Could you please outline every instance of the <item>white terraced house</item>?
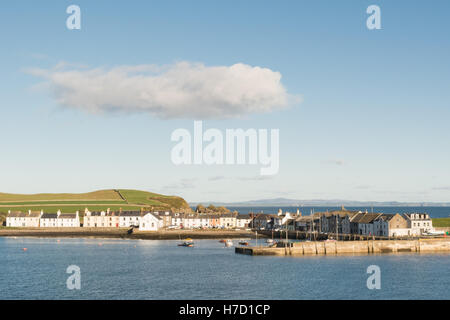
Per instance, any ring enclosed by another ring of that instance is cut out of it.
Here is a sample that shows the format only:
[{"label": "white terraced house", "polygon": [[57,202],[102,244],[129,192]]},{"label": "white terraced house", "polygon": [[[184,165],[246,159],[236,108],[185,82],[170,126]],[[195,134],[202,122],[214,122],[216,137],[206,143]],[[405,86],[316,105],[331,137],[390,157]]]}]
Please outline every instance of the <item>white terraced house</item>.
[{"label": "white terraced house", "polygon": [[143,214],[139,211],[126,211],[119,213],[119,227],[128,227],[126,228],[133,227],[139,227],[141,219]]},{"label": "white terraced house", "polygon": [[43,213],[40,218],[40,227],[80,227],[80,223],[79,212],[73,213],[62,213],[59,209],[57,213]]},{"label": "white terraced house", "polygon": [[183,227],[187,229],[200,228],[201,226],[201,218],[196,214],[188,214],[184,216],[183,221]]},{"label": "white terraced house", "polygon": [[43,213],[42,211],[38,212],[34,212],[30,210],[29,210],[28,214],[26,213],[18,212],[14,212],[8,211],[8,215],[6,218],[6,226],[11,227],[39,227],[40,222],[39,224],[40,217]]},{"label": "white terraced house", "polygon": [[183,215],[180,213],[175,213],[172,215],[171,224],[171,225],[176,226],[180,228],[183,226]]},{"label": "white terraced house", "polygon": [[56,213],[44,213],[40,218],[40,227],[57,227],[57,222],[58,214]]},{"label": "white terraced house", "polygon": [[236,218],[236,227],[239,228],[247,228],[249,225],[252,219],[250,215],[248,214],[244,215],[237,215]]},{"label": "white terraced house", "polygon": [[115,228],[119,227],[119,217],[118,213],[112,212],[108,209],[107,211],[95,212],[91,212],[86,209],[83,223],[83,227],[96,228],[106,227],[111,228]]},{"label": "white terraced house", "polygon": [[412,235],[421,235],[426,232],[433,231],[434,231],[432,224],[432,220],[427,213],[412,213],[410,214],[404,214],[408,222],[408,227],[412,229],[411,230]]},{"label": "white terraced house", "polygon": [[221,227],[228,228],[235,228],[236,226],[236,216],[235,216],[232,214],[222,214],[224,215],[220,215],[220,220],[219,224]]},{"label": "white terraced house", "polygon": [[80,227],[80,224],[79,211],[75,212],[77,213],[61,213],[61,211],[58,211],[58,217],[56,221],[57,223],[57,227]]},{"label": "white terraced house", "polygon": [[163,227],[164,222],[162,217],[155,215],[151,213],[147,213],[140,219],[139,230],[142,231],[156,231]]},{"label": "white terraced house", "polygon": [[160,217],[163,222],[163,227],[167,227],[172,225],[172,219],[173,213],[172,213],[168,211],[156,211],[151,213],[156,217]]}]

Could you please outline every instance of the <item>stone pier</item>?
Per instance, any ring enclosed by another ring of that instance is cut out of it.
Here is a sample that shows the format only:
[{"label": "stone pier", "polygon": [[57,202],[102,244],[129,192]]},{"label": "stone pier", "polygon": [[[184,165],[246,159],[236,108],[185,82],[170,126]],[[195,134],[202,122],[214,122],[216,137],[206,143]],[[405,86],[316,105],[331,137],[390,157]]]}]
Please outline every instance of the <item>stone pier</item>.
[{"label": "stone pier", "polygon": [[235,253],[251,255],[289,255],[293,256],[316,255],[360,254],[387,253],[415,252],[420,253],[420,252],[433,253],[433,252],[450,253],[450,239],[421,239],[419,240],[376,240],[354,241],[322,241],[300,242],[289,243],[289,246],[286,247],[284,243],[280,243],[276,246],[270,247],[235,247]]}]

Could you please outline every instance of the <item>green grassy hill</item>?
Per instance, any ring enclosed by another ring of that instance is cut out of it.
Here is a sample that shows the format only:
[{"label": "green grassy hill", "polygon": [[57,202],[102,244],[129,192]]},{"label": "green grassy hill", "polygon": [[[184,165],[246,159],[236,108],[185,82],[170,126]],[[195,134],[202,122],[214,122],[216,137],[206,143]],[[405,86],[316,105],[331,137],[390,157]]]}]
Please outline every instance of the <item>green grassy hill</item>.
[{"label": "green grassy hill", "polygon": [[0,220],[3,220],[9,210],[26,212],[29,210],[44,210],[44,212],[55,212],[59,209],[63,212],[74,212],[78,210],[83,213],[86,207],[93,211],[105,210],[109,208],[114,211],[123,210],[139,210],[143,208],[147,210],[162,210],[166,209],[185,210],[189,210],[189,205],[183,198],[175,196],[169,196],[143,191],[122,189],[120,190],[103,190],[86,193],[60,193],[30,194],[32,195],[0,193]]}]

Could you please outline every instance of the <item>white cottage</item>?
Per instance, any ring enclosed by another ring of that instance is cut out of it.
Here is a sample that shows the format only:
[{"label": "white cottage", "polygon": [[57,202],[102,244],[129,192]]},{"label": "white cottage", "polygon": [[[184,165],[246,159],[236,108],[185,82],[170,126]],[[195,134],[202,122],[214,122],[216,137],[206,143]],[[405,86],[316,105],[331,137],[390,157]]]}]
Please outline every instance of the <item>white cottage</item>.
[{"label": "white cottage", "polygon": [[133,227],[139,227],[141,218],[142,218],[143,214],[139,211],[124,211],[126,212],[121,212],[119,215],[119,227],[128,227],[126,228]]},{"label": "white cottage", "polygon": [[183,224],[183,228],[190,229],[199,228],[203,225],[201,225],[202,220],[200,216],[196,214],[188,214],[184,216],[182,226]]},{"label": "white cottage", "polygon": [[139,230],[142,231],[157,231],[161,228],[162,228],[164,223],[162,217],[160,217],[151,213],[147,213],[140,219],[139,226]]},{"label": "white cottage", "polygon": [[219,224],[221,227],[228,228],[235,228],[236,226],[236,216],[232,214],[223,214],[221,215],[220,216]]},{"label": "white cottage", "polygon": [[58,214],[56,213],[45,213],[41,215],[40,220],[40,227],[57,227],[57,222]]},{"label": "white cottage", "polygon": [[250,215],[248,214],[244,215],[237,215],[236,218],[236,227],[239,228],[247,228],[249,225],[252,219]]},{"label": "white cottage", "polygon": [[171,225],[179,228],[183,227],[183,223],[184,217],[183,219],[183,214],[179,213],[174,213],[171,220]]},{"label": "white cottage", "polygon": [[80,224],[79,211],[76,211],[76,213],[63,213],[62,214],[60,210],[58,210],[56,222],[56,226],[59,227],[80,227]]},{"label": "white cottage", "polygon": [[39,227],[39,223],[40,217],[43,213],[42,211],[33,211],[29,210],[28,214],[20,212],[13,212],[9,211],[8,214],[6,218],[6,226],[11,227]]},{"label": "white cottage", "polygon": [[70,227],[80,227],[80,221],[79,212],[73,213],[62,213],[59,209],[57,213],[43,213],[40,217],[40,227],[63,227],[61,228]]},{"label": "white cottage", "polygon": [[412,229],[411,230],[412,235],[421,235],[424,233],[434,230],[432,224],[432,220],[427,213],[412,213],[410,214],[406,214],[404,215],[408,222],[408,226]]},{"label": "white cottage", "polygon": [[91,212],[87,209],[86,209],[83,223],[83,227],[93,228],[97,228],[101,227],[106,228],[106,227],[110,228],[114,228],[119,227],[119,217],[118,213],[112,212],[108,208],[107,211],[95,212]]}]

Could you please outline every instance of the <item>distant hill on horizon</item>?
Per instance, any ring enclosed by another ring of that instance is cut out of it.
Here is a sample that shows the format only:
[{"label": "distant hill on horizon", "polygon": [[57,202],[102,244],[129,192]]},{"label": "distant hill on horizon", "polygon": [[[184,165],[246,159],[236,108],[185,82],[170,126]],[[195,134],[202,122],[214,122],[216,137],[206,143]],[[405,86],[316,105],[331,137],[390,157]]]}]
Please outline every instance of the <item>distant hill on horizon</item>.
[{"label": "distant hill on horizon", "polygon": [[342,206],[355,207],[399,207],[403,206],[418,207],[428,207],[432,206],[443,207],[450,207],[450,202],[409,202],[387,201],[360,201],[336,199],[325,200],[321,199],[313,200],[305,200],[282,198],[274,198],[272,199],[265,199],[236,202],[218,202],[214,201],[196,202],[190,202],[191,206],[194,206],[200,203],[203,204],[212,204],[218,206],[226,206],[235,207],[239,206],[246,207],[251,206],[268,207],[272,206],[293,207],[309,206],[316,207],[338,207]]}]

